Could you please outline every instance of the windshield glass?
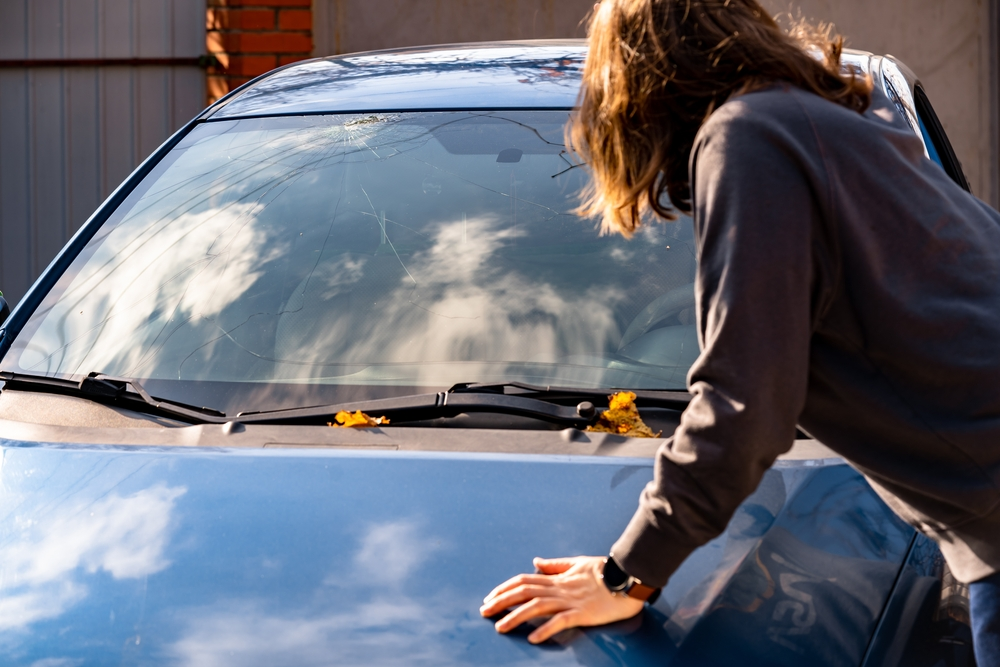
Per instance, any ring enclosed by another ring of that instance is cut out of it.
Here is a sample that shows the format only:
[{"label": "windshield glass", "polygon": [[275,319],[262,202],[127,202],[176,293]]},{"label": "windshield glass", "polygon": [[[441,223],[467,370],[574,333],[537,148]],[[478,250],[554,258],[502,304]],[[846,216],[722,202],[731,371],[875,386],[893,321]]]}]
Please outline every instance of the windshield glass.
[{"label": "windshield glass", "polygon": [[566,111],[536,112],[451,112],[308,116],[208,122],[195,128],[150,174],[97,233],[21,331],[2,369],[75,378],[94,371],[142,380],[152,394],[229,410],[264,409],[447,388],[457,382],[516,381],[574,387],[683,389],[688,368],[698,354],[693,312],[694,251],[690,219],[646,225],[632,240],[598,234],[594,221],[573,215],[588,174],[568,156],[562,142]]}]

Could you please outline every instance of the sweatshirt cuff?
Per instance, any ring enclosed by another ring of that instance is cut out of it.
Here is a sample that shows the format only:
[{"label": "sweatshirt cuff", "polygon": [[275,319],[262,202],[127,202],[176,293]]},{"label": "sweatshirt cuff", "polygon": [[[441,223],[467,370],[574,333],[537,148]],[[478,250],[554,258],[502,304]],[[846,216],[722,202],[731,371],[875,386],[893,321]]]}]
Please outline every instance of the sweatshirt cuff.
[{"label": "sweatshirt cuff", "polygon": [[669,535],[652,524],[645,509],[640,505],[624,532],[612,547],[611,554],[620,567],[629,575],[636,578],[645,585],[656,587],[665,586],[669,578],[683,562],[698,546],[681,543],[675,535]]}]

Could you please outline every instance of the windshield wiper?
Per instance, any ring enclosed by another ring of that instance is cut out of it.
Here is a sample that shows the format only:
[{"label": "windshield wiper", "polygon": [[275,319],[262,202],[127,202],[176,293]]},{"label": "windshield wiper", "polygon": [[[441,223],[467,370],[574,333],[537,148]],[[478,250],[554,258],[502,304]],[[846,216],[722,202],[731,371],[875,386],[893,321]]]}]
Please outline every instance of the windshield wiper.
[{"label": "windshield wiper", "polygon": [[[47,392],[87,399],[132,410],[177,418],[183,421],[198,423],[224,423],[230,420],[225,413],[208,407],[201,407],[153,397],[134,379],[109,376],[95,371],[79,381],[29,374],[0,371],[0,380],[5,382],[5,389]],[[132,391],[126,391],[130,386]]]},{"label": "windshield wiper", "polygon": [[[115,377],[95,372],[78,381],[28,374],[0,371],[0,378],[8,389],[49,392],[83,398],[132,410],[172,417],[188,422],[220,424],[228,422],[271,424],[287,423],[326,424],[340,411],[354,412],[359,411],[400,423],[456,417],[464,413],[490,413],[526,417],[564,426],[582,429],[594,423],[599,413],[594,403],[604,404],[613,389],[586,389],[532,385],[518,382],[494,383],[460,383],[443,392],[310,407],[241,412],[233,417],[215,409],[152,397],[136,379]],[[691,396],[683,391],[632,390],[641,406],[684,410]]]},{"label": "windshield wiper", "polygon": [[595,399],[600,404],[607,400],[610,394],[620,391],[630,391],[635,394],[637,405],[647,407],[663,407],[672,409],[683,410],[691,401],[691,394],[685,390],[640,390],[624,388],[608,388],[594,389],[535,385],[519,382],[483,383],[466,382],[454,385],[447,391],[457,393],[494,393],[535,398],[542,400],[558,402],[574,401],[583,398]]},{"label": "windshield wiper", "polygon": [[569,427],[584,428],[595,420],[597,413],[595,406],[589,401],[583,401],[573,406],[565,406],[535,398],[501,394],[493,392],[453,392],[449,391],[333,405],[241,413],[233,419],[243,423],[286,423],[290,422],[311,423],[328,421],[339,411],[355,412],[359,410],[372,416],[385,417],[394,423],[455,417],[467,412],[490,413],[527,417]]},{"label": "windshield wiper", "polygon": [[[616,390],[544,387],[514,382],[502,383],[458,383],[445,392],[432,393],[331,405],[240,413],[233,419],[242,423],[322,423],[328,421],[339,411],[354,412],[359,410],[375,417],[385,417],[395,423],[450,418],[466,413],[491,413],[532,418],[567,427],[583,428],[594,423],[599,415],[592,398],[599,404],[605,404],[609,395]],[[685,391],[641,391],[634,391],[642,405],[684,410],[691,396]],[[506,393],[508,388],[520,393]]]}]

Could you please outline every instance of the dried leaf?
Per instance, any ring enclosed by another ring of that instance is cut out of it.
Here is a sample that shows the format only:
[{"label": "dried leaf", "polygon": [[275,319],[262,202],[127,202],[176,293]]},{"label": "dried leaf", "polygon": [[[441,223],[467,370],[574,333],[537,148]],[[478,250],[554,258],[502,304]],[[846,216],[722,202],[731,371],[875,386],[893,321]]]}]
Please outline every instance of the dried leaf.
[{"label": "dried leaf", "polygon": [[603,412],[595,425],[589,426],[586,430],[590,432],[603,432],[624,435],[629,437],[655,438],[660,436],[660,431],[654,434],[651,430],[642,420],[634,401],[636,397],[634,393],[626,391],[615,393],[609,397],[609,409]]},{"label": "dried leaf", "polygon": [[366,428],[390,424],[390,419],[383,417],[374,418],[360,411],[353,413],[345,411],[340,411],[334,416],[335,422],[328,422],[328,426],[332,427],[353,428]]},{"label": "dried leaf", "polygon": [[609,397],[609,411],[617,411],[634,412],[638,415],[637,409],[635,409],[634,402],[636,395],[631,392],[619,392]]}]

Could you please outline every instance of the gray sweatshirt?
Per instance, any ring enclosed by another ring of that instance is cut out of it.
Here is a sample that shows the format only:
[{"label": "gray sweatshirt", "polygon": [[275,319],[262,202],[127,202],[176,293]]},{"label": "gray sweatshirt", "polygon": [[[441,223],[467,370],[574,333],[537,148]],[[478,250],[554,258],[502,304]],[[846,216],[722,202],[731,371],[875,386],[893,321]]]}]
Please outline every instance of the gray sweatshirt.
[{"label": "gray sweatshirt", "polygon": [[690,166],[698,265],[696,296],[701,355],[687,377],[693,398],[673,436],[658,451],[654,480],[644,489],[637,512],[611,552],[626,571],[649,585],[661,585],[693,550],[721,532],[741,501],[752,493],[777,456],[791,448],[797,424],[860,470],[879,494],[902,518],[937,542],[956,577],[968,583],[1000,570],[1000,215],[953,183],[942,169],[924,156],[921,142],[879,95],[864,116],[791,86],[778,86],[732,99],[715,111],[697,134]]}]

